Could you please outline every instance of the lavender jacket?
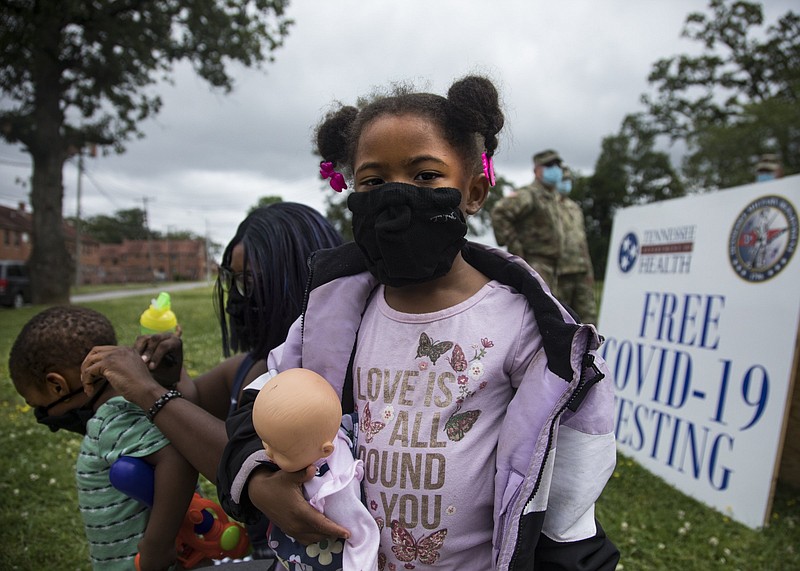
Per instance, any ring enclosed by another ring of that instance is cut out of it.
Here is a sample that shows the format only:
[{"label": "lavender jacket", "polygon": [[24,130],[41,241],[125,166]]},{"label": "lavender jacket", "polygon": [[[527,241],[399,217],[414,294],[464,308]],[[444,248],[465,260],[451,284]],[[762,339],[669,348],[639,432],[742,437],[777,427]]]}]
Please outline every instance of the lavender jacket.
[{"label": "lavender jacket", "polygon": [[[499,438],[496,463],[494,513],[494,568],[501,570],[614,570],[620,554],[594,517],[594,505],[615,467],[616,453],[613,429],[613,385],[605,363],[596,351],[602,341],[593,325],[577,324],[570,311],[558,302],[535,271],[519,258],[498,249],[468,242],[461,252],[465,260],[487,276],[511,286],[528,299],[543,338],[546,359],[538,359],[539,373],[521,384],[508,407]],[[303,314],[292,327],[285,343],[270,354],[268,368],[278,370],[301,366],[313,370],[329,380],[342,397],[345,410],[352,406],[352,373],[349,366],[362,313],[377,282],[365,269],[358,247],[353,243],[315,253],[310,260],[311,270]],[[245,403],[227,422],[229,440],[219,468],[218,485],[220,503],[231,516],[245,522],[261,514],[248,499],[246,485],[250,473],[266,458],[252,424],[252,401],[265,380],[259,379],[245,391]]]}]

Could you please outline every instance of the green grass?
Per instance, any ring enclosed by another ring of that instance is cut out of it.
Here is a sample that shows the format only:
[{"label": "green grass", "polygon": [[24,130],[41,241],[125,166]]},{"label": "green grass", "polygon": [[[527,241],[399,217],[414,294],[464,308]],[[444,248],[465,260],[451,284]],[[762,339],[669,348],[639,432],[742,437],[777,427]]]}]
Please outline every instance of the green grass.
[{"label": "green grass", "polygon": [[[753,531],[680,493],[622,455],[613,476],[597,505],[597,516],[622,553],[621,570],[740,570],[744,571],[800,569],[800,491],[778,486],[769,527]],[[0,498],[0,568],[4,570],[38,571],[51,569],[89,571],[88,556],[75,492],[74,468],[80,437],[60,432],[54,434],[36,423],[8,379],[7,361],[10,347],[23,324],[43,307],[27,307],[20,310],[0,310],[0,458]],[[185,358],[191,374],[198,374],[221,360],[219,333],[211,299],[211,287],[171,293],[173,307],[184,330]],[[129,298],[81,304],[105,313],[115,325],[120,343],[132,343],[138,333],[138,317],[153,296],[142,295]]]}]

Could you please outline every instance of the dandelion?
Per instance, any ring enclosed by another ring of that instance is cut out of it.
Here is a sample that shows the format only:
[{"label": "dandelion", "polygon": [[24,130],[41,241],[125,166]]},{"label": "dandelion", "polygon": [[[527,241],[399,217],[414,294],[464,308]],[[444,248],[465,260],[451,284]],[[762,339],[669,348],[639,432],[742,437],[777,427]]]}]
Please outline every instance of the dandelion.
[{"label": "dandelion", "polygon": [[663,543],[659,543],[657,547],[658,547],[659,550],[662,550],[666,549],[666,545]]},{"label": "dandelion", "polygon": [[716,537],[713,536],[709,538],[708,542],[711,546],[715,547],[719,545],[719,539]]},{"label": "dandelion", "polygon": [[730,556],[732,553],[730,549],[728,548],[724,548],[723,552],[726,556]]},{"label": "dandelion", "polygon": [[54,478],[50,478],[48,483],[51,487],[52,486],[56,484],[56,479]]},{"label": "dandelion", "polygon": [[687,530],[683,527],[682,527],[678,529],[678,534],[681,535],[686,535]]},{"label": "dandelion", "polygon": [[628,527],[628,523],[623,521],[620,526],[622,531],[627,531],[629,526]]}]

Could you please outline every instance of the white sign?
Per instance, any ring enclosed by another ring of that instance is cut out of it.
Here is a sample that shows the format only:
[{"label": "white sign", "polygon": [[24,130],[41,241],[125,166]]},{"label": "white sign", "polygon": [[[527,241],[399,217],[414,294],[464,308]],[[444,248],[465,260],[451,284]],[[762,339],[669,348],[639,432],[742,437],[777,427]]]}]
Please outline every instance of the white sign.
[{"label": "white sign", "polygon": [[623,209],[615,215],[598,329],[606,339],[600,350],[613,373],[616,390],[616,432],[618,449],[685,493],[752,527],[761,527],[768,518],[790,393],[800,309],[800,253],[798,249],[798,215],[800,204],[800,175],[721,191]]}]

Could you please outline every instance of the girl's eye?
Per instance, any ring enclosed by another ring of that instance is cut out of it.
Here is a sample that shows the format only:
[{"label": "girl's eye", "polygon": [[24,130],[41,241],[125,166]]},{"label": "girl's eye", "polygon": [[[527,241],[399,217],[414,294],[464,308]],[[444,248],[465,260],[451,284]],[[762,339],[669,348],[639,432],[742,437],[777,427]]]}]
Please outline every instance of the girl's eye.
[{"label": "girl's eye", "polygon": [[435,179],[441,176],[438,172],[425,171],[418,174],[415,178],[421,180],[426,181],[430,181]]},{"label": "girl's eye", "polygon": [[361,186],[377,186],[382,184],[385,182],[380,178],[376,177],[373,177],[362,180],[359,184]]}]

